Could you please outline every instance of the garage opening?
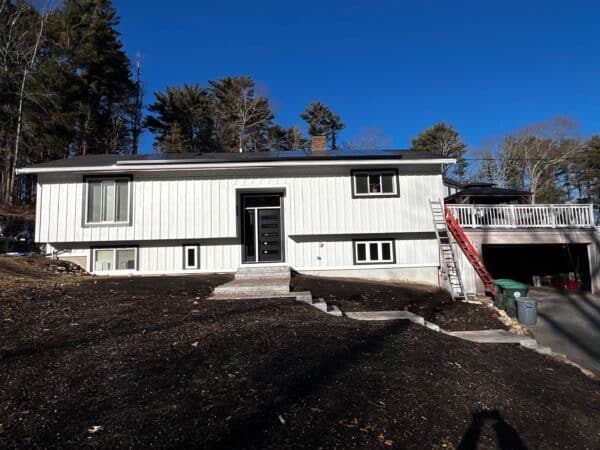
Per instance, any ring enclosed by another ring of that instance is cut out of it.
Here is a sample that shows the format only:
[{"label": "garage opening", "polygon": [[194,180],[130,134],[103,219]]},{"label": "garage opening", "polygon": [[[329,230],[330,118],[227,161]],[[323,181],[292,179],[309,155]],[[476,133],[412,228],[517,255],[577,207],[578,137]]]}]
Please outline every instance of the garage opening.
[{"label": "garage opening", "polygon": [[586,291],[590,291],[590,271],[587,244],[548,244],[538,245],[528,244],[526,245],[483,245],[482,252],[484,262],[494,278],[508,278],[532,285],[534,276],[540,276],[543,284],[557,286],[566,281],[569,273],[575,273],[581,287]]}]

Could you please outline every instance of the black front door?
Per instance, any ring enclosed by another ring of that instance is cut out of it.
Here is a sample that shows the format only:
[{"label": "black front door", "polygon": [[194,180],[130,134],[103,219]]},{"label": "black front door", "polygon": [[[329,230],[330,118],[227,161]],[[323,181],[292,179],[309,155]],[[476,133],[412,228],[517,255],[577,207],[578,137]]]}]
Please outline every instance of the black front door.
[{"label": "black front door", "polygon": [[253,195],[244,196],[242,199],[243,212],[242,217],[243,222],[242,227],[243,260],[248,263],[257,262],[282,262],[282,235],[281,212],[281,195]]}]

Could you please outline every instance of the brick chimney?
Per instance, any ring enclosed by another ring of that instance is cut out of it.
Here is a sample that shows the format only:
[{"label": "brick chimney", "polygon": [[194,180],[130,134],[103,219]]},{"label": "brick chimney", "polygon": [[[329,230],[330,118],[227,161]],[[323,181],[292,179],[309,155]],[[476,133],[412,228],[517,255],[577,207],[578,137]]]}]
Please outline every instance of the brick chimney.
[{"label": "brick chimney", "polygon": [[311,152],[317,152],[317,153],[321,152],[326,152],[327,138],[327,136],[323,135],[318,135],[316,136],[312,136],[311,139]]}]

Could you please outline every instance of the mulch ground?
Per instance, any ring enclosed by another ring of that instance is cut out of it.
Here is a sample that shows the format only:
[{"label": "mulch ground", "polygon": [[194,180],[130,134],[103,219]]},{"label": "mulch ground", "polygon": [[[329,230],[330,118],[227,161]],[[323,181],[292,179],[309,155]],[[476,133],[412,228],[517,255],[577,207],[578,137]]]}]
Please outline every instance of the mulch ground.
[{"label": "mulch ground", "polygon": [[408,284],[377,282],[349,278],[341,279],[319,277],[295,274],[291,282],[292,288],[296,291],[311,291],[314,297],[323,297],[327,303],[338,306],[342,311],[361,311],[406,310],[418,314],[448,330],[454,331],[492,329],[505,329],[506,327],[498,318],[497,314],[490,308],[454,300],[447,291],[436,287],[416,284]]},{"label": "mulch ground", "polygon": [[328,316],[300,302],[275,300],[229,301],[205,301],[214,286],[229,279],[226,275],[107,279],[64,274],[60,284],[28,291],[28,297],[12,295],[10,288],[0,291],[0,447],[31,448],[93,447],[98,448],[282,448],[370,449],[393,448],[600,448],[600,384],[589,379],[574,368],[516,346],[475,344],[441,335],[403,321],[372,323]]}]

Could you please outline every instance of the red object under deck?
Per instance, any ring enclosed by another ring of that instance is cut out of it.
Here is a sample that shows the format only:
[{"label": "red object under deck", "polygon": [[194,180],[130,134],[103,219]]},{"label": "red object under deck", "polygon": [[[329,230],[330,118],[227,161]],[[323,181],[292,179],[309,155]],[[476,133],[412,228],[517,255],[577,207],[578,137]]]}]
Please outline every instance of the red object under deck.
[{"label": "red object under deck", "polygon": [[486,291],[493,295],[496,293],[495,288],[494,279],[489,272],[475,248],[468,237],[464,232],[462,228],[447,206],[444,204],[445,212],[445,216],[448,230],[451,232],[456,241],[479,276],[484,284]]}]

